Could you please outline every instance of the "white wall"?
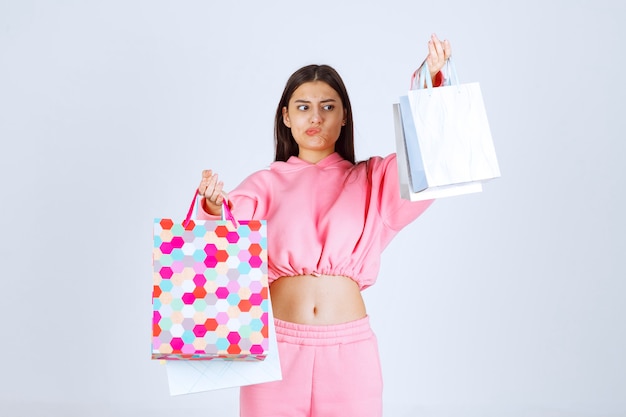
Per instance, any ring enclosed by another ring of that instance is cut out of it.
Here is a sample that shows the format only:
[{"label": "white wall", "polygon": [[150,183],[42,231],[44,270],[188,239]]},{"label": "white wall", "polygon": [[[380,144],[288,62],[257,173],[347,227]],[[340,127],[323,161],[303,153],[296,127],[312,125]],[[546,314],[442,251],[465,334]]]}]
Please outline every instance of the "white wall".
[{"label": "white wall", "polygon": [[570,0],[509,2],[485,1],[276,1],[68,1],[0,0],[0,113],[1,167],[0,258],[2,284],[0,355],[3,359],[0,408],[6,416],[238,416],[236,389],[170,398],[164,367],[148,359],[149,341],[152,217],[183,216],[203,168],[214,168],[230,186],[272,161],[272,117],[286,78],[296,69],[308,63],[328,63],[339,69],[351,93],[356,119],[357,157],[394,152],[391,104],[406,90],[410,74],[423,58],[431,32],[452,40],[456,65],[462,81],[480,81],[503,174],[480,194],[441,200],[397,237],[385,254],[379,283],[364,293],[379,338],[385,378],[385,408],[387,416],[626,416],[626,353],[625,180],[624,51],[626,7],[623,2]]}]

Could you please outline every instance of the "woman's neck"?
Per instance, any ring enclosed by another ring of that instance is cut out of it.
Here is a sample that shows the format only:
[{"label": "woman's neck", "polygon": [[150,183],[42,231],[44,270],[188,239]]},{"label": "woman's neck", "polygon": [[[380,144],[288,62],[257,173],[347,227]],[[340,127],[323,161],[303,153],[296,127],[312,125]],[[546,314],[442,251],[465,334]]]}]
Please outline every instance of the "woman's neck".
[{"label": "woman's neck", "polygon": [[316,164],[320,161],[324,159],[333,153],[334,153],[334,150],[315,151],[309,150],[300,150],[298,156],[301,159],[312,164]]}]

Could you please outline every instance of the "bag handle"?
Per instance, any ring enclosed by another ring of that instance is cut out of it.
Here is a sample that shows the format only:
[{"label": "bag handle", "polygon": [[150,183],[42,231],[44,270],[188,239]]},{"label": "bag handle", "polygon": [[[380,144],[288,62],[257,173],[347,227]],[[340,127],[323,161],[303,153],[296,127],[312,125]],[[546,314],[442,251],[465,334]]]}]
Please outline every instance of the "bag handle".
[{"label": "bag handle", "polygon": [[[424,89],[423,82],[420,80],[425,80],[427,90],[433,88],[428,65],[425,59],[421,66],[413,74],[411,78],[411,90],[420,89]],[[459,84],[458,76],[454,65],[450,57],[446,61],[444,75],[444,81],[442,86],[457,85]],[[414,86],[417,80],[417,88]]]},{"label": "bag handle", "polygon": [[[227,198],[224,196],[222,205],[221,220],[223,221],[230,220],[236,228],[239,224],[232,214],[229,207]],[[190,220],[198,197],[199,197],[199,192],[197,188],[191,203],[187,214],[185,219],[183,223],[183,227],[186,227]]]}]

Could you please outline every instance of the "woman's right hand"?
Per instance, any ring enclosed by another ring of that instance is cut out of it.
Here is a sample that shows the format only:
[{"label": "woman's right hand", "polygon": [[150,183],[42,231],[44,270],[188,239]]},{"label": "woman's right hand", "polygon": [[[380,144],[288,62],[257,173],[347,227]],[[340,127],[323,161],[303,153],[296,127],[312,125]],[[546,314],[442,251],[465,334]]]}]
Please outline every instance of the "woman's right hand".
[{"label": "woman's right hand", "polygon": [[203,207],[206,212],[212,215],[220,215],[222,210],[222,205],[224,200],[223,187],[223,182],[219,181],[217,174],[213,174],[212,170],[203,170],[202,175],[202,179],[199,185],[198,190],[199,194],[204,197],[203,202]]}]

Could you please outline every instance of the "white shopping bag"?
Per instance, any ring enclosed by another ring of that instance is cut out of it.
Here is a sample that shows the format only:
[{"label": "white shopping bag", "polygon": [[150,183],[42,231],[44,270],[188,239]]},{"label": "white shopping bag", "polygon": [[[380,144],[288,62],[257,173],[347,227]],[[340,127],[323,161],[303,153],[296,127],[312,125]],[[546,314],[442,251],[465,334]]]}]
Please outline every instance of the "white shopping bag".
[{"label": "white shopping bag", "polygon": [[[423,65],[417,89],[400,98],[400,103],[394,106],[399,173],[401,181],[401,193],[404,198],[413,201],[457,195],[481,191],[483,182],[500,176],[500,172],[480,88],[479,83],[459,84],[452,63],[448,61],[446,78],[451,84],[433,89],[427,65]],[[428,88],[423,88],[422,78],[426,83]]]},{"label": "white shopping bag", "polygon": [[174,396],[248,385],[281,380],[282,375],[271,304],[269,302],[269,352],[265,360],[253,362],[237,361],[218,361],[214,360],[206,361],[166,361],[170,395]]}]

